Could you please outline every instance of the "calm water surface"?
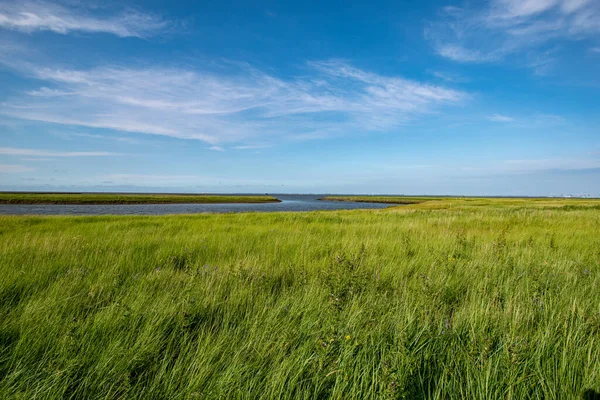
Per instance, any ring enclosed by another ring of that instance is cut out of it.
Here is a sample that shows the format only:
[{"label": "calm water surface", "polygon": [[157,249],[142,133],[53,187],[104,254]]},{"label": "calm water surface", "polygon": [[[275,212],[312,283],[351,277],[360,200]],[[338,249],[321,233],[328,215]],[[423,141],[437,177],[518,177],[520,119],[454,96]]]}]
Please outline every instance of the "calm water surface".
[{"label": "calm water surface", "polygon": [[323,201],[317,199],[322,196],[308,195],[275,195],[282,202],[278,203],[248,204],[163,204],[119,205],[14,205],[0,204],[0,214],[9,215],[132,215],[153,215],[176,214],[211,213],[254,212],[301,211],[334,210],[357,209],[379,209],[389,207],[389,205],[373,203],[345,202]]}]

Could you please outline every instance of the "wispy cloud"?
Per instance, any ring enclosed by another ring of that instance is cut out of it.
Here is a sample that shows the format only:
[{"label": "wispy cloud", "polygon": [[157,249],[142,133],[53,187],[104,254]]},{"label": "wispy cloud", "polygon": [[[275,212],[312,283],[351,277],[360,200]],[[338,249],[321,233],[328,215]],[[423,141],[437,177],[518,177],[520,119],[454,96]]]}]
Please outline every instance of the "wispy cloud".
[{"label": "wispy cloud", "polygon": [[441,56],[451,60],[464,63],[501,61],[510,56],[520,55],[526,57],[523,63],[532,68],[539,74],[544,74],[549,70],[549,66],[555,61],[555,57],[544,53],[544,46],[554,39],[578,40],[584,38],[596,37],[600,32],[600,2],[591,0],[490,0],[485,2],[483,7],[446,7],[441,10],[439,19],[428,24],[425,30],[425,35],[431,42],[436,52]]},{"label": "wispy cloud", "polygon": [[211,150],[220,152],[224,152],[226,150],[223,147],[219,146],[212,146],[208,148]]},{"label": "wispy cloud", "polygon": [[25,172],[32,171],[35,169],[30,167],[19,165],[4,164],[0,164],[0,172],[5,173],[20,173]]},{"label": "wispy cloud", "polygon": [[109,140],[114,141],[131,144],[141,144],[142,141],[133,138],[121,136],[110,136],[97,134],[83,133],[67,133],[62,135],[68,136],[85,138],[103,140]]},{"label": "wispy cloud", "polygon": [[539,113],[532,116],[532,120],[534,123],[541,124],[563,124],[567,122],[567,119],[564,117],[559,115]]},{"label": "wispy cloud", "polygon": [[4,147],[0,147],[0,155],[22,156],[37,157],[90,157],[113,156],[119,156],[123,154],[110,152],[88,151],[57,151],[38,149]]},{"label": "wispy cloud", "polygon": [[[352,134],[358,132],[375,132],[398,126],[415,117],[435,110],[442,106],[462,103],[469,97],[466,93],[439,85],[434,85],[393,76],[385,76],[362,70],[341,61],[309,62],[310,76],[284,79],[260,71],[245,65],[216,72],[210,72],[192,69],[112,67],[95,68],[89,70],[55,69],[22,62],[18,67],[19,71],[41,82],[42,88],[1,104],[0,114],[29,120],[168,136],[185,139],[198,139],[215,146],[221,146],[225,143],[269,142],[288,138],[313,138]],[[18,66],[9,63],[16,71]]]},{"label": "wispy cloud", "polygon": [[145,37],[150,36],[167,28],[168,22],[159,17],[138,11],[131,10],[115,15],[94,15],[89,8],[84,7],[84,3],[75,4],[70,2],[70,7],[45,1],[26,0],[12,1],[0,0],[0,28],[28,33],[39,31],[50,31],[61,34],[67,34],[71,32],[99,32],[111,34],[122,37]]},{"label": "wispy cloud", "polygon": [[478,50],[471,50],[456,44],[442,44],[437,49],[438,54],[453,61],[464,62],[472,62],[479,63],[497,60],[502,56],[497,52],[484,53]]},{"label": "wispy cloud", "polygon": [[517,117],[496,113],[495,113],[486,117],[490,121],[502,123],[506,123],[513,122],[515,127],[528,128],[538,128],[561,125],[567,123],[567,119],[559,115],[538,113],[526,115],[520,115]]},{"label": "wispy cloud", "polygon": [[237,145],[239,146],[235,146],[232,148],[239,150],[249,150],[262,149],[267,148],[272,146],[268,145]]},{"label": "wispy cloud", "polygon": [[430,71],[431,74],[435,77],[443,80],[447,82],[458,83],[468,82],[468,79],[462,76],[456,74],[439,71]]},{"label": "wispy cloud", "polygon": [[494,114],[488,117],[489,120],[496,122],[511,122],[515,120],[514,118],[507,116],[499,114]]}]

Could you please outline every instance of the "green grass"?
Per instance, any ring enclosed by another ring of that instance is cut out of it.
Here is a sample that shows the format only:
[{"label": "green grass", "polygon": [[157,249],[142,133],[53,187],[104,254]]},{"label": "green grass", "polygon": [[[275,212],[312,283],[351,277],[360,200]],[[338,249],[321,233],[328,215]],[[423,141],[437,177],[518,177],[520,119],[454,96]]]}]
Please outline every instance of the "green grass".
[{"label": "green grass", "polygon": [[67,194],[63,193],[58,194],[48,193],[0,193],[0,204],[163,204],[186,203],[255,203],[278,202],[279,200],[271,196],[256,196],[246,195],[242,196],[226,195],[183,195],[161,194],[144,195],[136,194],[100,194],[78,193]]},{"label": "green grass", "polygon": [[374,210],[298,213],[261,213],[143,217],[0,217],[0,399],[327,399],[580,399],[585,390],[600,390],[600,201],[462,200],[452,199]]}]

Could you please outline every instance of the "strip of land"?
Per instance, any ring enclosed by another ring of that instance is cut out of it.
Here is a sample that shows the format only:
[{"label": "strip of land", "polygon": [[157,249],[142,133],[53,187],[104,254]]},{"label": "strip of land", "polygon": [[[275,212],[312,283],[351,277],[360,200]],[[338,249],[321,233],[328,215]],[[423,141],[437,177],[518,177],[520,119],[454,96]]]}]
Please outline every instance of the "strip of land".
[{"label": "strip of land", "polygon": [[320,199],[321,200],[331,201],[352,202],[380,203],[393,204],[416,204],[421,203],[427,201],[435,200],[439,200],[439,198],[427,197],[419,197],[397,196],[326,196]]},{"label": "strip of land", "polygon": [[0,204],[74,204],[97,205],[120,204],[206,204],[229,203],[261,203],[279,202],[281,201],[271,196],[245,195],[241,196],[231,195],[184,195],[162,194],[101,194],[79,193],[0,193]]},{"label": "strip of land", "polygon": [[530,198],[517,198],[509,197],[505,198],[455,197],[424,197],[402,196],[327,196],[320,199],[330,201],[380,203],[396,205],[411,205],[418,209],[424,209],[474,207],[525,207],[529,208],[534,207],[555,207],[559,208],[588,207],[600,207],[600,199],[574,198],[552,198],[548,197]]}]

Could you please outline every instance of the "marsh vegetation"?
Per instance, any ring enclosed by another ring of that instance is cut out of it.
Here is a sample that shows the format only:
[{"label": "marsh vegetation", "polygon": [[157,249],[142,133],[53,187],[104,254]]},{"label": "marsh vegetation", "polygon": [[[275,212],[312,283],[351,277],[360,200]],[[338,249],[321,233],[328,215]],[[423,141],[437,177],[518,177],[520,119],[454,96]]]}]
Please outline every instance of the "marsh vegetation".
[{"label": "marsh vegetation", "polygon": [[443,199],[389,209],[300,213],[263,213],[145,217],[0,217],[0,398],[178,399],[249,398],[360,399],[575,398],[587,390],[600,390],[600,201],[548,200]]},{"label": "marsh vegetation", "polygon": [[270,196],[265,196],[245,195],[241,196],[231,195],[207,195],[151,194],[137,194],[69,193],[6,193],[0,193],[0,204],[87,204],[91,205],[110,204],[195,204],[218,203],[255,203],[278,202],[277,198]]}]

